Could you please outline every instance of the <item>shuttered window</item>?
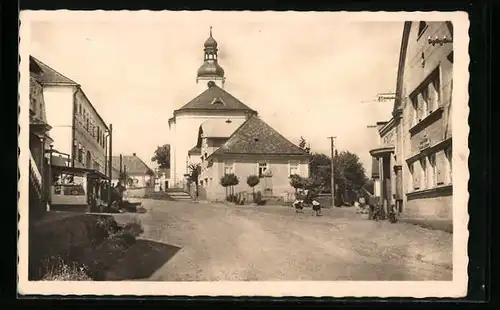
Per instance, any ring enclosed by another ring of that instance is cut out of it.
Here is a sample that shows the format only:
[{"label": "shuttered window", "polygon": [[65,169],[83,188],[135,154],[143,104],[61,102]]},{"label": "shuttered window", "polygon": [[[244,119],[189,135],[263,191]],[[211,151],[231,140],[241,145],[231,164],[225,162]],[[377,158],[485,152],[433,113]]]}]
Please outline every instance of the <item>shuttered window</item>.
[{"label": "shuttered window", "polygon": [[424,158],[420,159],[420,177],[421,175],[420,184],[420,189],[425,189],[427,185],[427,164],[425,156]]},{"label": "shuttered window", "polygon": [[447,167],[445,152],[443,151],[439,151],[436,155],[436,177],[437,185],[442,185],[446,183],[447,176],[445,175],[447,174],[446,169],[447,171],[446,165]]}]

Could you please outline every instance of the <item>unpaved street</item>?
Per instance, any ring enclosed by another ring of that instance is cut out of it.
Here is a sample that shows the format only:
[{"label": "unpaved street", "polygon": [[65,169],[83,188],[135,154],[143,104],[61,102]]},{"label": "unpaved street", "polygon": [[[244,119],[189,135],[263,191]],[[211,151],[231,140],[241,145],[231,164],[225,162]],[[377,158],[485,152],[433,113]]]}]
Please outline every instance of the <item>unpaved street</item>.
[{"label": "unpaved street", "polygon": [[[110,273],[110,279],[134,279],[145,278],[155,281],[202,281],[235,280],[249,281],[268,280],[395,280],[401,281],[416,280],[452,280],[452,235],[443,231],[430,230],[409,224],[369,221],[349,208],[324,209],[322,217],[311,216],[311,209],[306,209],[304,214],[296,214],[292,208],[279,206],[235,206],[144,200],[143,205],[148,213],[133,215],[140,220],[144,228],[144,233],[141,237],[151,244],[162,245],[133,249],[115,270]],[[122,222],[128,215],[118,215],[117,219]],[[133,271],[137,268],[144,270],[140,273]]]}]

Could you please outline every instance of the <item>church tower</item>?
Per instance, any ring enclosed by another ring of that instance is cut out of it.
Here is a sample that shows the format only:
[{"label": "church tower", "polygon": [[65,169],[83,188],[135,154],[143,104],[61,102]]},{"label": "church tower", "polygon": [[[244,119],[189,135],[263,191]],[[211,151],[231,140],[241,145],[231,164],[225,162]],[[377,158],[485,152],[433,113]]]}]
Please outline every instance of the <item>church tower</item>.
[{"label": "church tower", "polygon": [[229,93],[224,89],[225,79],[225,72],[218,62],[218,44],[212,35],[212,29],[210,26],[210,33],[209,38],[205,41],[203,50],[204,54],[204,62],[198,70],[196,82],[197,82],[198,94],[191,100],[173,112],[173,116],[168,121],[171,140],[171,158],[170,182],[174,187],[181,188],[186,185],[186,178],[189,172],[189,162],[197,158],[201,160],[201,151],[197,147],[197,143],[200,125],[207,120],[221,120],[225,121],[229,119],[237,122],[246,119],[251,115],[258,113]]},{"label": "church tower", "polygon": [[224,88],[225,80],[225,73],[223,68],[219,65],[218,60],[218,45],[217,41],[213,38],[212,33],[212,28],[210,25],[210,31],[209,38],[205,41],[204,46],[204,62],[197,72],[197,78],[196,80],[197,84],[202,84],[205,88],[208,82],[213,81],[218,87]]}]

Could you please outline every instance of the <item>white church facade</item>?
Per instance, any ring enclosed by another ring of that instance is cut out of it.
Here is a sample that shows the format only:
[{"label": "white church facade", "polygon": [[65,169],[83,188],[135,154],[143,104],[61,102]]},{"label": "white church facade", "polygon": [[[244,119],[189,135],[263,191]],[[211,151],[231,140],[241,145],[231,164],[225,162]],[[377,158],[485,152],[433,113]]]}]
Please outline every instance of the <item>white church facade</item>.
[{"label": "white church facade", "polygon": [[[217,119],[225,120],[229,118],[236,120],[240,119],[245,120],[258,113],[233,96],[224,89],[225,79],[225,73],[218,61],[218,42],[213,38],[211,28],[209,37],[204,44],[204,61],[202,65],[198,70],[196,80],[197,84],[207,85],[205,90],[192,100],[173,112],[173,116],[168,121],[171,139],[171,186],[180,188],[184,186],[186,182],[186,176],[189,172],[189,154],[196,155],[199,150],[195,146],[198,136],[200,125],[208,120]],[[199,156],[191,156],[191,158],[199,158]]]}]

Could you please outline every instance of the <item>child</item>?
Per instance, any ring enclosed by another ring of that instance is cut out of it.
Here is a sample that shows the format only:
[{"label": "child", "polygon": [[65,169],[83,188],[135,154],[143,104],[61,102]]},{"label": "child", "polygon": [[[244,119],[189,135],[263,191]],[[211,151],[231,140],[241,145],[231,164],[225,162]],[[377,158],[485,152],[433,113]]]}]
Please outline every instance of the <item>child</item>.
[{"label": "child", "polygon": [[298,213],[302,211],[303,207],[302,200],[297,199],[293,202],[292,206],[296,208],[295,209],[296,213]]},{"label": "child", "polygon": [[313,211],[316,216],[321,216],[321,205],[317,200],[313,199],[312,203],[313,207],[312,206],[313,210]]}]

